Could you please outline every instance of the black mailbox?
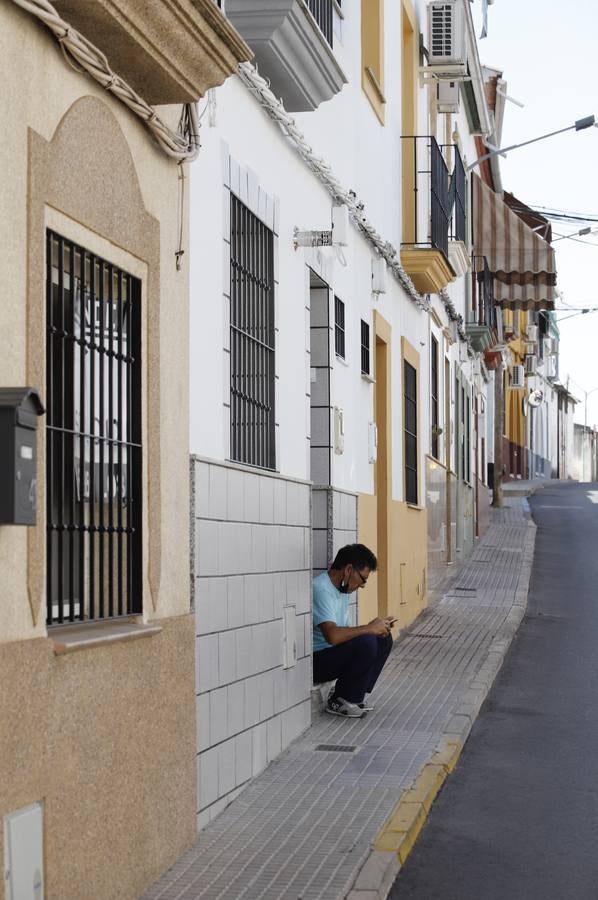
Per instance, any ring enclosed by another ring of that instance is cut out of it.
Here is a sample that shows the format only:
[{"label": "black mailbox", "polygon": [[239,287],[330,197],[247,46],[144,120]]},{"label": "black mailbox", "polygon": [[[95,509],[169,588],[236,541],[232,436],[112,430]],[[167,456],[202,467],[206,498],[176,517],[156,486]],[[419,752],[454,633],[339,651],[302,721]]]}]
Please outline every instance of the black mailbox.
[{"label": "black mailbox", "polygon": [[17,388],[0,387],[0,524],[34,525],[36,521],[36,445],[37,417],[45,412],[37,391],[29,387]]}]

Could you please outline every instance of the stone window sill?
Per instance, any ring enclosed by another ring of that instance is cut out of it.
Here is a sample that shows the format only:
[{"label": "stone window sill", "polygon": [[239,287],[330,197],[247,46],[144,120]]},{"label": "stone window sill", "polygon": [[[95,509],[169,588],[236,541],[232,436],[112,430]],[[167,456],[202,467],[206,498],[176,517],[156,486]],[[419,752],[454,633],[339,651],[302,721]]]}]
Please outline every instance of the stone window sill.
[{"label": "stone window sill", "polygon": [[147,625],[129,621],[123,622],[116,622],[62,626],[51,629],[48,636],[52,642],[55,655],[60,655],[126,641],[150,637],[161,632],[162,628],[158,625]]}]

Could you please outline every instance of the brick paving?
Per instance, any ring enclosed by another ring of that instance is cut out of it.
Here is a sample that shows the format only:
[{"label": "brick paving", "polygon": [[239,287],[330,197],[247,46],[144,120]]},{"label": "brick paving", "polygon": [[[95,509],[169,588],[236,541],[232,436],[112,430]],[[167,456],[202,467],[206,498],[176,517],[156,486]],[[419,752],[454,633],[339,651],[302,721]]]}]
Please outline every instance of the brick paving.
[{"label": "brick paving", "polygon": [[520,499],[506,499],[504,510],[491,510],[491,524],[471,555],[445,584],[442,599],[424,611],[415,623],[399,637],[375,691],[376,710],[360,720],[345,720],[317,713],[310,729],[248,786],[246,790],[201,832],[194,846],[144,894],[142,900],[238,900],[339,900],[347,895],[380,830],[404,789],[410,785],[434,752],[491,650],[512,608],[525,596],[529,580],[534,528]]}]

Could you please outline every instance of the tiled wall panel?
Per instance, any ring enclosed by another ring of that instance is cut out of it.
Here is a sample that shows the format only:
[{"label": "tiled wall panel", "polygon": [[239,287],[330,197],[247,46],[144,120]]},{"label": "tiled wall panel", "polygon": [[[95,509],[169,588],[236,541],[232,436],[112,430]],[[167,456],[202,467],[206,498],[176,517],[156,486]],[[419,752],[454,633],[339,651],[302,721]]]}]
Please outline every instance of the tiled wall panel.
[{"label": "tiled wall panel", "polygon": [[[197,717],[198,825],[199,829],[238,795],[239,791],[310,724],[311,652],[311,485],[228,465],[194,458],[191,467],[194,547],[193,593],[196,619],[196,695]],[[283,608],[294,607],[294,632],[286,637],[296,649],[296,664],[284,669]]]}]

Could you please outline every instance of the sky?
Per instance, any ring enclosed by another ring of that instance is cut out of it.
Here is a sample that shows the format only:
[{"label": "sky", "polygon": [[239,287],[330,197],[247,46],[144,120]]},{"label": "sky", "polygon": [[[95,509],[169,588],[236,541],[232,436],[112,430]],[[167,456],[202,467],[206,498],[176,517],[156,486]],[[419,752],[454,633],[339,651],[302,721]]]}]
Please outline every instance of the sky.
[{"label": "sky", "polygon": [[[573,124],[578,119],[593,114],[598,118],[598,83],[596,65],[598,54],[598,1],[594,0],[496,0],[488,9],[488,36],[478,42],[481,63],[502,70],[508,94],[526,105],[522,108],[507,100],[501,146],[518,143]],[[572,131],[511,152],[500,161],[503,187],[529,205],[590,215],[598,221],[598,127],[578,132]],[[586,391],[587,395],[587,424],[598,425],[598,316],[598,312],[573,317],[559,325],[561,335],[559,377],[570,389],[581,401],[576,410],[575,421],[584,422]],[[574,240],[566,239],[555,242],[559,290],[563,292],[563,301],[557,301],[557,306],[598,307],[598,239],[597,235]],[[576,232],[587,223],[553,222],[553,237]],[[481,30],[482,0],[474,0],[473,10],[478,36]],[[570,313],[557,311],[557,318],[561,320]]]}]

